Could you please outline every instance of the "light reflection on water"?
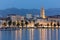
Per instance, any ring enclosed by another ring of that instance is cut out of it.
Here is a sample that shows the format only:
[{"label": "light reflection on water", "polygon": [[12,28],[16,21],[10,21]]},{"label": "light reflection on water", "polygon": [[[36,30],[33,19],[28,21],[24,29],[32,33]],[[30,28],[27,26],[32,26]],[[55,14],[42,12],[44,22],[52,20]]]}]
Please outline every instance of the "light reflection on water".
[{"label": "light reflection on water", "polygon": [[[58,29],[56,29],[55,30],[53,29],[52,31],[51,29],[42,29],[42,32],[41,29],[34,29],[34,31],[30,29],[27,29],[27,30],[26,29],[23,29],[23,30],[20,29],[20,30],[16,30],[16,31],[0,31],[0,40],[32,40],[33,39],[33,40],[57,40],[60,39],[59,37],[60,37],[60,31],[58,32]],[[33,38],[32,39],[29,38],[32,37],[32,35],[33,35]],[[46,39],[42,39],[42,37]],[[52,35],[51,35],[52,32]],[[58,36],[59,33],[59,36]],[[30,33],[31,32],[31,34]],[[59,30],[60,30],[60,29]],[[30,30],[31,30],[31,31]],[[33,33],[33,34],[32,33]],[[32,34],[32,35],[31,34]]]}]

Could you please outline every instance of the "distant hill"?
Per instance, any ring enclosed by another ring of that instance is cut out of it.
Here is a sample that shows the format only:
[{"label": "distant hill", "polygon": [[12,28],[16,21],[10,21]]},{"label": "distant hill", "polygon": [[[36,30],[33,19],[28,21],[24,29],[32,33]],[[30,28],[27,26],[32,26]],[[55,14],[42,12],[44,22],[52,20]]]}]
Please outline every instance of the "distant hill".
[{"label": "distant hill", "polygon": [[[39,14],[40,16],[40,9],[23,9],[11,8],[7,8],[9,9],[1,10],[0,11],[0,16],[5,16],[9,14],[14,14],[21,15],[25,15],[29,13],[33,14],[32,15],[36,14],[34,15]],[[47,16],[54,15],[60,15],[60,8],[51,8],[46,10],[45,11],[45,12]]]},{"label": "distant hill", "polygon": [[50,16],[55,15],[60,15],[60,8],[51,8],[46,10],[46,15]]},{"label": "distant hill", "polygon": [[5,10],[0,10],[0,15],[4,15],[5,16],[9,14],[14,14],[21,15],[25,15],[29,13],[34,14],[32,15],[37,14],[39,14],[41,12],[37,9],[20,9],[14,8],[10,8]]}]

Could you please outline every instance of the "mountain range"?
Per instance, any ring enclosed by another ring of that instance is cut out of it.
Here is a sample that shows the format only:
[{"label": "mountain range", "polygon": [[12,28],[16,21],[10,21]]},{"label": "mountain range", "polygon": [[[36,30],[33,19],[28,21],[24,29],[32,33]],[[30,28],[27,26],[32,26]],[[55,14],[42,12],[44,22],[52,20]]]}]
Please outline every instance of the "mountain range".
[{"label": "mountain range", "polygon": [[[0,17],[3,16],[7,16],[9,14],[14,14],[21,15],[25,15],[29,13],[33,15],[37,15],[36,14],[40,15],[40,9],[24,9],[12,8],[7,8],[9,9],[1,10],[0,11]],[[45,15],[49,16],[56,15],[60,15],[60,8],[51,8],[49,9],[45,9]]]}]

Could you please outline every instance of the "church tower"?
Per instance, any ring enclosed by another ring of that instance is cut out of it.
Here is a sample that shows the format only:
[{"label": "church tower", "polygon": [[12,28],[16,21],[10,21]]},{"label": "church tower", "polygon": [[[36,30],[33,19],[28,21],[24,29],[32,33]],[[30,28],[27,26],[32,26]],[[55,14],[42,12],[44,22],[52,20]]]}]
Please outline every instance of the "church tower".
[{"label": "church tower", "polygon": [[46,18],[45,15],[45,11],[43,7],[41,10],[40,17],[42,18]]}]

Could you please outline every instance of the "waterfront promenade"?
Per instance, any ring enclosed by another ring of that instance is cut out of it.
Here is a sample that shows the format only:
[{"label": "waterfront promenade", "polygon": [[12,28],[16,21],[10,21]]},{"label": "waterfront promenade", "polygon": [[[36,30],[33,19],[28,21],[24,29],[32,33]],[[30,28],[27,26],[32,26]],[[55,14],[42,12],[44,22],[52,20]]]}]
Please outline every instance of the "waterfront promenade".
[{"label": "waterfront promenade", "polygon": [[4,29],[7,30],[5,29],[11,30],[15,30],[26,29],[60,29],[60,26],[51,26],[53,27],[49,26],[50,27],[44,26],[39,26],[37,27],[4,27],[0,28],[1,31],[1,29],[4,30]]}]

